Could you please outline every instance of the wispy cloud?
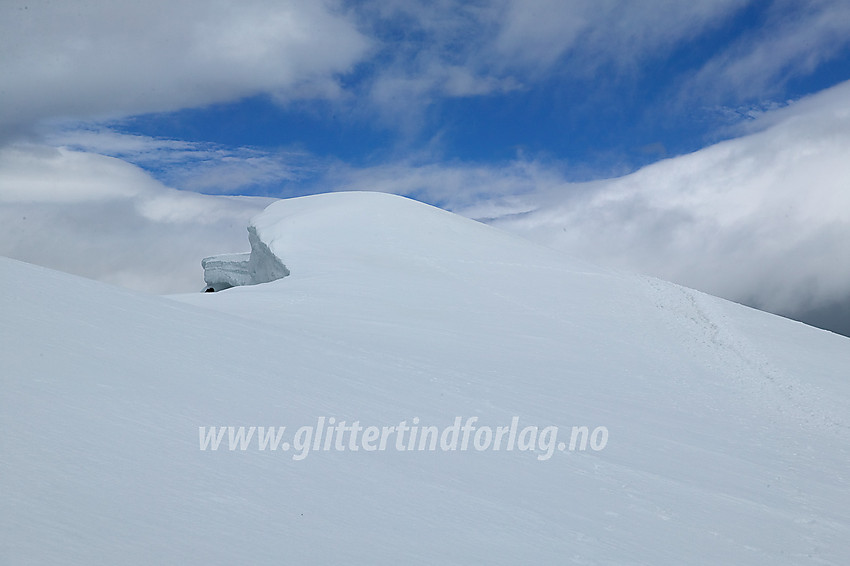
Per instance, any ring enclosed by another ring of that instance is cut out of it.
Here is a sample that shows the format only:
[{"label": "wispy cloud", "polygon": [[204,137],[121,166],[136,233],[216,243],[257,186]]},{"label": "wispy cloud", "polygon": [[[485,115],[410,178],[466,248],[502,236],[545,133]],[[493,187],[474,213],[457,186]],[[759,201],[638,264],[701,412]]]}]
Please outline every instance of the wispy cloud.
[{"label": "wispy cloud", "polygon": [[610,65],[616,69],[633,72],[636,64],[678,43],[693,40],[708,29],[716,26],[748,3],[744,0],[703,0],[688,2],[653,0],[642,2],[619,1],[599,2],[544,0],[512,0],[504,2],[499,17],[499,31],[489,48],[493,49],[489,56],[500,61],[502,66],[533,74],[549,70],[556,65],[564,67],[560,72],[591,72],[602,65]]},{"label": "wispy cloud", "polygon": [[699,104],[733,106],[757,96],[770,97],[789,80],[808,73],[850,46],[850,9],[844,0],[793,1],[717,0],[678,1],[502,0],[463,2],[459,0],[338,2],[249,0],[122,3],[97,0],[80,4],[37,0],[25,3],[4,2],[0,7],[0,72],[1,78],[0,130],[6,141],[48,119],[102,120],[230,102],[261,93],[285,105],[297,100],[333,100],[351,120],[380,120],[385,128],[416,129],[429,107],[451,98],[494,96],[564,80],[563,88],[576,88],[604,75],[605,83],[625,88],[673,53],[718,30],[746,10],[757,6],[767,20],[762,28],[741,30],[735,42],[681,76],[667,98]]},{"label": "wispy cloud", "polygon": [[566,186],[562,173],[555,164],[523,160],[518,160],[500,165],[489,165],[462,163],[449,164],[435,163],[398,162],[371,167],[359,168],[338,164],[329,170],[321,183],[330,190],[360,190],[386,192],[410,196],[475,218],[500,216],[504,214],[530,210],[535,206],[523,201],[522,196],[547,187]]},{"label": "wispy cloud", "polygon": [[314,176],[322,166],[321,160],[304,152],[280,150],[272,151],[246,147],[233,148],[211,143],[189,142],[122,133],[106,125],[71,123],[44,136],[44,142],[53,146],[64,147],[71,150],[110,156],[140,166],[151,172],[161,181],[171,187],[205,193],[266,193],[273,190],[276,197],[286,194],[286,186],[290,183],[296,184]]},{"label": "wispy cloud", "polygon": [[796,2],[792,0],[775,0],[767,11],[765,25],[744,35],[727,48],[708,61],[685,85],[684,91],[688,98],[706,100],[719,99],[735,102],[774,96],[790,81],[812,73],[822,64],[843,51],[850,49],[850,4],[843,0],[819,0],[812,2]]},{"label": "wispy cloud", "polygon": [[[821,0],[813,2],[734,0],[678,2],[668,0],[599,2],[580,0],[506,0],[474,3],[445,0],[438,2],[365,2],[352,12],[362,29],[374,39],[374,51],[352,86],[356,102],[348,101],[361,114],[367,109],[387,127],[413,132],[426,124],[428,109],[452,98],[494,96],[540,88],[587,91],[586,97],[604,96],[606,89],[630,90],[677,53],[686,53],[704,41],[720,41],[712,51],[702,44],[681,68],[670,67],[669,81],[653,87],[656,106],[645,108],[646,120],[668,120],[671,114],[703,114],[709,119],[719,118],[713,108],[785,103],[781,95],[788,82],[807,75],[848,49],[850,39],[850,7],[841,0]],[[765,19],[764,26],[747,26],[736,20],[753,16]],[[718,127],[747,118],[726,113]],[[732,28],[732,39],[711,39],[713,34],[722,35]]]},{"label": "wispy cloud", "polygon": [[715,27],[747,3],[743,0],[703,0],[695,2],[640,2],[618,1],[602,3],[593,1],[513,0],[474,3],[446,0],[438,2],[366,2],[357,13],[377,39],[377,64],[373,74],[366,77],[367,93],[376,110],[396,121],[424,109],[443,98],[493,95],[531,87],[540,80],[554,76],[589,79],[604,65],[611,79],[640,73],[639,65],[680,43],[692,40],[708,29]]}]

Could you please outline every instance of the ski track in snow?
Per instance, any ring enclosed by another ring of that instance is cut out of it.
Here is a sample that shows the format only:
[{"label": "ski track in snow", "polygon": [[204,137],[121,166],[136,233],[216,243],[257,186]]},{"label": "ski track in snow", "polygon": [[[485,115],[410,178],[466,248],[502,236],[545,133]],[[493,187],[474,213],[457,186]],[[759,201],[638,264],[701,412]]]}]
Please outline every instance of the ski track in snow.
[{"label": "ski track in snow", "polygon": [[[796,377],[781,369],[729,322],[728,314],[717,308],[718,299],[701,292],[658,280],[647,276],[645,280],[657,295],[656,301],[660,309],[672,316],[668,316],[670,324],[683,330],[683,335],[703,346],[707,346],[718,355],[718,366],[735,368],[730,375],[741,392],[740,398],[748,400],[767,413],[768,418],[787,417],[796,419],[802,428],[824,430],[846,434],[850,429],[842,413],[827,409],[830,404],[821,389]],[[749,309],[741,305],[732,305],[741,309]],[[780,319],[789,325],[795,322]]]}]

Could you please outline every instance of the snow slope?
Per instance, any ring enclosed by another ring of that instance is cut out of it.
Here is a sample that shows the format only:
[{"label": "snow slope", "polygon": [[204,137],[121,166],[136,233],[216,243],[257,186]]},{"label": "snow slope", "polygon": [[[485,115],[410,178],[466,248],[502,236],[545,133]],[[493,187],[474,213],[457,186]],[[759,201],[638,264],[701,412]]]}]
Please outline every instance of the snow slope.
[{"label": "snow slope", "polygon": [[[290,276],[267,284],[168,298],[142,295],[10,260],[0,260],[0,421],[3,457],[0,461],[0,562],[14,564],[236,564],[846,564],[850,558],[850,427],[849,340],[654,279],[595,268],[478,223],[399,197],[366,193],[338,193],[277,202],[253,220],[258,236],[290,270]],[[562,441],[572,425],[605,426],[611,435],[605,449],[544,454],[525,451],[316,451],[297,462],[291,450],[199,450],[198,426],[286,426],[290,432],[323,416],[382,427],[419,418],[423,425],[449,426],[458,415],[496,428],[518,417],[523,424],[559,426]]]}]

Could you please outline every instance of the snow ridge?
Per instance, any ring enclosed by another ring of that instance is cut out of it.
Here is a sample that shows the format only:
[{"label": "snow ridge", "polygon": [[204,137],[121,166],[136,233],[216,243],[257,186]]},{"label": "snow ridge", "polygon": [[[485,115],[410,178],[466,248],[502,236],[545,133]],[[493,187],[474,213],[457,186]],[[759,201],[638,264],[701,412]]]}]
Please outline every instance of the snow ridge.
[{"label": "snow ridge", "polygon": [[282,260],[271,251],[266,243],[261,240],[254,225],[249,225],[248,230],[251,253],[225,254],[204,258],[201,263],[204,269],[205,289],[209,291],[218,291],[236,286],[253,285],[270,282],[287,276],[291,273]]},{"label": "snow ridge", "polygon": [[[0,549],[0,563],[79,564],[216,564],[343,563],[386,565],[639,564],[850,565],[849,422],[850,340],[650,278],[594,268],[503,232],[403,198],[377,194],[337,193],[282,201],[253,218],[252,252],[206,261],[209,271],[250,283],[268,278],[283,257],[293,273],[281,281],[218,293],[196,293],[170,298],[146,296],[0,258],[0,479]],[[510,423],[514,416],[533,426],[604,425],[612,436],[604,452],[557,453],[545,463],[528,451],[337,450],[335,444],[295,463],[292,450],[199,450],[200,426],[286,427],[286,440],[321,416],[370,425],[449,425],[458,416],[477,417],[476,430]],[[371,543],[390,517],[395,520],[392,535]]]}]

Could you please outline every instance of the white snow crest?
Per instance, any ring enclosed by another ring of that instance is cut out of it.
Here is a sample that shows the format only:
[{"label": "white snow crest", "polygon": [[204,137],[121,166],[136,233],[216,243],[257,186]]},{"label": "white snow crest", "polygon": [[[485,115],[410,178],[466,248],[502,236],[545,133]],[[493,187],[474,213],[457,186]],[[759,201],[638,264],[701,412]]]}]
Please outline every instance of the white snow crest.
[{"label": "white snow crest", "polygon": [[249,241],[251,248],[251,253],[225,254],[204,258],[201,263],[204,270],[204,277],[207,290],[218,291],[237,286],[252,285],[269,282],[288,276],[290,272],[282,260],[271,251],[266,243],[261,240],[257,233],[256,229],[253,225],[248,227]]}]

